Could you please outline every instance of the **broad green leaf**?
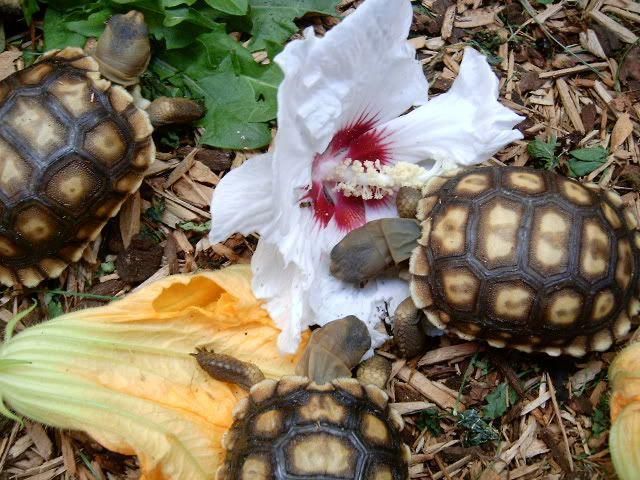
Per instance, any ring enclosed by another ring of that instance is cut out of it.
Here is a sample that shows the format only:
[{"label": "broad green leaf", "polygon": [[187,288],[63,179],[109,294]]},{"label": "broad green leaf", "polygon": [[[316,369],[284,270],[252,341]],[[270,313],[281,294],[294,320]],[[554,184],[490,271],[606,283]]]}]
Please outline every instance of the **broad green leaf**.
[{"label": "broad green leaf", "polygon": [[[180,8],[168,9],[164,12],[165,18],[162,24],[166,27],[174,27],[184,22],[208,29],[213,29],[220,25],[211,19],[215,16],[215,12],[207,8],[201,8],[197,10],[187,7],[182,7]],[[191,35],[193,36],[194,31],[191,31]]]},{"label": "broad green leaf", "polygon": [[585,161],[593,161],[602,162],[607,159],[608,154],[608,150],[601,146],[586,148],[574,150],[570,152],[571,156],[578,160]]},{"label": "broad green leaf", "polygon": [[[70,0],[39,0],[48,6],[44,25],[47,48],[62,48],[66,46],[82,46],[88,37],[97,37],[103,32],[105,23],[112,14],[137,9],[144,14],[151,36],[159,41],[154,46],[154,60],[149,71],[142,79],[143,92],[151,98],[160,95],[185,96],[203,100],[212,107],[201,124],[207,128],[202,143],[229,148],[254,148],[268,144],[270,140],[269,122],[277,116],[277,90],[283,76],[277,64],[260,65],[253,59],[252,52],[263,48],[271,58],[281,50],[288,39],[298,28],[293,21],[308,12],[335,15],[338,0],[184,0],[97,0],[86,2]],[[235,31],[252,33],[251,47],[247,48],[228,33]]]},{"label": "broad green leaf", "polygon": [[86,37],[99,37],[104,30],[106,21],[115,13],[111,10],[106,9],[89,15],[86,20],[74,21],[69,21],[65,23],[65,28],[70,31],[77,33]]},{"label": "broad green leaf", "polygon": [[558,160],[555,154],[555,150],[559,145],[554,136],[548,143],[538,139],[535,139],[529,143],[527,149],[529,154],[534,158],[545,161],[545,168],[552,169],[558,164]]},{"label": "broad green leaf", "polygon": [[192,6],[197,0],[162,0],[162,5],[167,8],[184,5]]},{"label": "broad green leaf", "polygon": [[84,45],[86,39],[84,36],[66,29],[67,20],[64,14],[52,8],[47,8],[44,19],[44,27],[45,45],[47,50],[64,48],[68,46],[76,46],[80,47]]},{"label": "broad green leaf", "polygon": [[268,121],[276,118],[277,112],[277,93],[278,87],[283,78],[283,74],[280,68],[275,64],[270,64],[263,69],[260,74],[253,76],[241,74],[242,78],[246,79],[251,85],[257,97],[263,99],[262,108],[254,112],[253,121]]},{"label": "broad green leaf", "polygon": [[260,70],[260,66],[255,61],[250,52],[226,33],[224,25],[218,24],[209,31],[196,37],[197,48],[191,47],[167,52],[161,57],[171,65],[196,80],[210,75],[216,71],[224,59],[231,57],[232,64],[235,70],[256,73]]},{"label": "broad green leaf", "polygon": [[213,8],[232,15],[243,15],[247,12],[248,4],[248,0],[205,0],[206,3]]},{"label": "broad green leaf", "polygon": [[487,405],[483,408],[483,417],[488,420],[493,420],[502,416],[507,410],[509,406],[514,404],[518,397],[517,393],[505,382],[502,382],[496,389],[486,396]]},{"label": "broad green leaf", "polygon": [[201,139],[203,144],[225,148],[240,149],[253,149],[262,147],[269,144],[271,140],[270,130],[267,124],[261,121],[264,108],[263,102],[256,100],[255,91],[247,79],[230,73],[219,73],[202,79],[197,83],[204,93],[205,102],[207,110],[206,116],[199,124],[207,129]]},{"label": "broad green leaf", "polygon": [[555,150],[559,145],[554,138],[548,143],[538,139],[535,139],[528,144],[528,150],[529,154],[536,158],[541,159],[552,159],[555,155]]},{"label": "broad green leaf", "polygon": [[298,29],[293,20],[299,18],[309,12],[314,12],[329,15],[337,15],[336,7],[340,1],[334,0],[299,0],[295,1],[287,0],[249,0],[249,18],[252,23],[251,33],[253,37],[251,44],[251,51],[265,50],[267,41],[279,44],[284,44]]},{"label": "broad green leaf", "polygon": [[606,162],[609,153],[608,150],[600,146],[596,147],[574,150],[570,152],[571,159],[569,159],[568,164],[571,173],[575,176],[579,177],[587,175],[599,167]]}]

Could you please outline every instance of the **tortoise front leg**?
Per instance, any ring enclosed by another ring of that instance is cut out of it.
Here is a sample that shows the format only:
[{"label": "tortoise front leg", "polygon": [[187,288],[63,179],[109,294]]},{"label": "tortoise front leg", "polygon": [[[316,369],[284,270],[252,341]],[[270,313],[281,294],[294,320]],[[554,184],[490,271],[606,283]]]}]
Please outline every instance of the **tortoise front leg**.
[{"label": "tortoise front leg", "polygon": [[156,127],[174,124],[189,124],[203,117],[205,110],[198,102],[184,98],[159,97],[152,101],[146,110],[153,126]]},{"label": "tortoise front leg", "polygon": [[220,354],[202,349],[197,349],[197,353],[192,354],[196,359],[200,367],[208,374],[215,379],[220,381],[234,383],[248,390],[254,385],[265,379],[263,372],[255,365],[251,363],[242,361],[234,357],[228,355]]},{"label": "tortoise front leg", "polygon": [[391,374],[391,363],[385,358],[376,354],[364,361],[359,366],[356,375],[357,378],[363,385],[372,384],[384,390]]},{"label": "tortoise front leg", "polygon": [[395,318],[393,328],[394,340],[404,358],[410,358],[422,353],[426,350],[426,335],[423,329],[421,317],[422,313],[415,305],[411,297],[407,297],[397,308],[395,312]]}]

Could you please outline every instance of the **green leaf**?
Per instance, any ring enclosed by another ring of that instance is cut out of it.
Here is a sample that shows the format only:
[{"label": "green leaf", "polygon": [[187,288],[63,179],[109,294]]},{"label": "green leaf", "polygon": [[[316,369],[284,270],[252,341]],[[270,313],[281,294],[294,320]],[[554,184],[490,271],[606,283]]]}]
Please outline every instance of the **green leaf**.
[{"label": "green leaf", "polygon": [[284,44],[298,29],[293,20],[299,18],[309,12],[337,16],[336,7],[340,1],[334,0],[298,0],[294,2],[290,0],[249,0],[249,18],[252,24],[251,33],[253,37],[251,44],[251,51],[265,50],[267,41],[279,44]]},{"label": "green leaf", "polygon": [[218,24],[207,33],[199,35],[195,40],[198,44],[196,49],[191,47],[178,50],[173,50],[161,56],[166,62],[196,80],[216,73],[223,60],[231,58],[231,65],[236,72],[244,71],[255,73],[262,67],[256,63],[250,52],[226,33],[224,25]]},{"label": "green leaf", "polygon": [[592,418],[592,435],[599,435],[609,430],[611,424],[610,419],[609,396],[610,395],[606,394],[602,396],[598,405],[594,411]]},{"label": "green leaf", "polygon": [[[338,0],[189,0],[98,0],[83,2],[68,0],[48,0],[44,25],[46,48],[62,48],[66,46],[82,46],[88,37],[97,37],[103,32],[105,23],[112,14],[135,8],[144,14],[151,35],[159,42],[154,45],[154,57],[149,71],[142,79],[143,92],[152,99],[158,95],[183,96],[204,100],[208,108],[207,114],[200,124],[207,129],[201,143],[226,148],[256,148],[267,145],[271,139],[269,122],[277,117],[277,91],[283,77],[282,71],[274,62],[266,65],[256,63],[251,51],[265,49],[271,58],[283,49],[283,45],[298,28],[293,21],[309,12],[335,15]],[[234,31],[252,33],[250,49],[228,34]],[[171,142],[179,140],[179,136],[174,133]]]},{"label": "green leaf", "polygon": [[427,429],[432,435],[437,436],[441,435],[444,431],[440,425],[441,414],[437,408],[429,408],[422,411],[419,416],[416,424],[420,430]]},{"label": "green leaf", "polygon": [[55,318],[65,313],[60,298],[57,294],[51,292],[47,292],[44,296],[45,301],[47,308],[49,319]]},{"label": "green leaf", "polygon": [[159,222],[162,220],[162,217],[166,207],[164,198],[160,197],[156,197],[152,197],[151,206],[145,211],[145,215],[152,220]]},{"label": "green leaf", "polygon": [[83,35],[67,30],[66,25],[69,20],[68,16],[54,9],[49,7],[46,11],[44,19],[44,27],[45,47],[47,50],[54,49],[61,49],[70,46],[75,46],[80,47],[84,45],[86,39]]},{"label": "green leaf", "polygon": [[567,162],[571,173],[575,176],[579,177],[587,175],[605,163],[609,154],[608,150],[599,145],[598,147],[586,148],[574,150],[569,153],[572,158]]},{"label": "green leaf", "polygon": [[205,0],[206,3],[213,8],[232,15],[243,15],[247,12],[248,6],[248,0]]},{"label": "green leaf", "polygon": [[99,273],[101,275],[110,274],[116,271],[115,263],[113,261],[108,261],[100,264]]},{"label": "green leaf", "polygon": [[93,13],[88,16],[86,20],[72,21],[65,22],[65,28],[71,32],[77,33],[85,37],[99,37],[104,30],[106,22],[114,13],[112,10],[103,10]]},{"label": "green leaf", "polygon": [[586,148],[574,150],[570,152],[570,155],[578,160],[583,161],[593,161],[604,162],[609,154],[608,150],[601,146]]},{"label": "green leaf", "polygon": [[529,143],[527,149],[529,154],[536,159],[543,160],[545,163],[545,168],[552,169],[558,164],[558,159],[555,154],[555,150],[559,145],[554,136],[548,143],[538,139],[535,139]]},{"label": "green leaf", "polygon": [[480,416],[479,412],[475,409],[468,409],[458,415],[458,425],[464,429],[464,432],[462,436],[464,446],[471,446],[480,445],[489,442],[498,440],[499,436],[498,432]]},{"label": "green leaf", "polygon": [[191,231],[195,232],[200,233],[208,232],[211,228],[211,220],[201,223],[194,222],[188,221],[190,222],[182,222],[175,225],[185,231]]},{"label": "green leaf", "polygon": [[554,0],[536,0],[536,1],[538,4],[547,5],[553,4]]},{"label": "green leaf", "polygon": [[487,404],[483,409],[483,417],[489,420],[493,420],[500,417],[505,414],[509,406],[514,404],[517,400],[518,396],[514,389],[508,386],[507,382],[503,382],[493,391],[486,397]]},{"label": "green leaf", "polygon": [[204,144],[224,148],[239,149],[253,149],[262,147],[269,144],[271,140],[270,130],[267,124],[263,123],[265,107],[264,102],[256,99],[256,93],[252,85],[246,78],[237,76],[232,73],[219,73],[201,79],[198,83],[204,94],[207,113],[200,123],[206,130],[200,141]]},{"label": "green leaf", "polygon": [[554,158],[555,154],[555,150],[559,145],[555,138],[553,138],[548,143],[538,139],[535,139],[529,143],[527,148],[530,155],[531,155],[535,158],[542,159],[550,159]]},{"label": "green leaf", "polygon": [[32,16],[39,11],[39,6],[37,0],[23,0],[22,5],[23,15],[27,24],[30,25],[32,21]]}]

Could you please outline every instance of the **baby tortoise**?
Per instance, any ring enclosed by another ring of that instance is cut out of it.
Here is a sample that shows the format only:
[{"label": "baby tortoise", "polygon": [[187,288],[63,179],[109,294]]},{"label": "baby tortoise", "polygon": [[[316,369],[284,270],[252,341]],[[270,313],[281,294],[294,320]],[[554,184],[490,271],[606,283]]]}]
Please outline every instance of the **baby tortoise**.
[{"label": "baby tortoise", "polygon": [[146,112],[136,106],[132,97],[124,88],[111,84],[134,85],[149,63],[150,47],[147,28],[142,13],[132,11],[124,15],[113,15],[90,57],[77,47],[48,52],[35,64],[0,81],[0,282],[6,285],[22,284],[31,288],[47,277],[57,278],[69,263],[77,261],[88,243],[96,238],[108,219],[116,215],[125,199],[140,186],[145,171],[156,156],[152,137],[153,125],[193,121],[203,115],[202,107],[190,100],[160,98],[151,103]]},{"label": "baby tortoise", "polygon": [[[404,425],[402,417],[388,405],[388,395],[376,385],[363,383],[351,377],[351,370],[370,346],[371,341],[365,325],[357,317],[350,316],[327,324],[313,333],[306,350],[297,367],[298,376],[283,377],[279,381],[267,379],[257,367],[231,357],[201,350],[195,355],[201,367],[216,379],[231,381],[249,389],[249,395],[235,408],[233,425],[222,438],[227,457],[215,476],[217,480],[269,479],[274,480],[302,479],[343,480],[404,480],[409,478],[408,467],[411,452],[398,435]],[[362,377],[380,378],[380,374],[363,372]]]},{"label": "baby tortoise", "polygon": [[604,351],[630,331],[631,321],[640,311],[638,287],[640,237],[635,213],[622,208],[622,200],[616,193],[602,189],[594,184],[583,184],[552,172],[516,167],[486,167],[435,178],[422,190],[401,189],[397,201],[400,218],[377,220],[351,232],[331,251],[331,271],[337,277],[349,282],[358,283],[373,277],[389,266],[409,259],[410,295],[397,309],[394,330],[395,339],[403,355],[410,357],[425,351],[425,331],[432,325],[451,332],[464,339],[484,339],[492,346],[515,348],[524,352],[541,351],[553,356],[564,354],[580,357],[591,351]]}]

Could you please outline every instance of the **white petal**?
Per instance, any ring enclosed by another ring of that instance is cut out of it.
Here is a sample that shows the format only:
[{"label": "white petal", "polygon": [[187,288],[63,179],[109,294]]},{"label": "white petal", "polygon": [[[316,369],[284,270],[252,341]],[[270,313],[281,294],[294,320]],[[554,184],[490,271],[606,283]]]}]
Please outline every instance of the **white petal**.
[{"label": "white petal", "polygon": [[388,338],[375,329],[382,319],[387,319],[395,310],[398,304],[410,295],[408,282],[393,278],[371,281],[361,288],[341,281],[332,276],[329,271],[329,260],[328,255],[323,260],[314,280],[313,287],[309,293],[309,302],[317,324],[322,325],[339,318],[349,315],[355,315],[368,325],[374,347],[379,346]]},{"label": "white petal", "polygon": [[272,199],[272,183],[271,179],[272,155],[269,153],[248,159],[244,164],[226,174],[215,188],[211,205],[212,227],[209,238],[213,244],[223,241],[234,233],[248,234],[265,231],[276,214]]},{"label": "white petal", "polygon": [[[275,170],[276,184],[301,187],[309,183],[311,162],[315,154],[323,152],[335,134],[341,129],[355,122],[363,115],[375,115],[377,122],[384,122],[400,114],[412,106],[426,103],[428,86],[420,63],[415,58],[415,49],[406,41],[413,15],[409,0],[366,0],[361,6],[322,38],[316,38],[312,28],[305,30],[305,39],[290,42],[275,60],[286,74],[278,93],[278,126]],[[283,192],[278,196],[283,203],[291,204],[290,192]]]},{"label": "white petal", "polygon": [[465,51],[459,74],[449,92],[432,99],[426,104],[403,116],[392,120],[378,128],[385,130],[391,143],[392,156],[395,161],[422,162],[426,165],[435,165],[434,173],[442,169],[478,164],[486,160],[509,143],[522,138],[522,134],[512,128],[524,119],[498,102],[498,80],[491,70],[484,56],[468,47]]},{"label": "white petal", "polygon": [[[278,327],[282,330],[278,345],[282,352],[290,353],[295,351],[299,343],[301,333],[311,325],[322,325],[347,315],[356,315],[368,325],[375,347],[381,344],[388,338],[373,328],[385,317],[393,312],[399,303],[409,295],[408,283],[395,278],[370,281],[365,288],[354,287],[335,278],[329,273],[329,253],[331,248],[345,234],[331,228],[315,233],[312,224],[308,223],[286,236],[278,237],[274,231],[261,238],[251,263],[254,275],[253,290],[257,297],[266,301],[266,307]],[[297,249],[297,261],[291,261],[291,249]]]},{"label": "white petal", "polygon": [[300,341],[301,332],[313,323],[306,297],[306,284],[305,275],[298,266],[292,263],[285,265],[279,245],[275,245],[261,239],[252,258],[253,281],[252,287],[256,297],[266,301],[266,308],[276,324],[282,331],[278,339],[279,350],[284,353],[295,353]]}]

